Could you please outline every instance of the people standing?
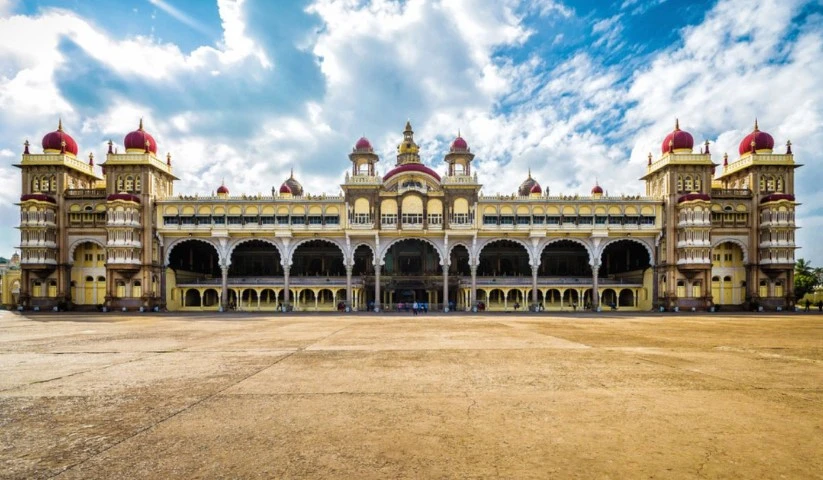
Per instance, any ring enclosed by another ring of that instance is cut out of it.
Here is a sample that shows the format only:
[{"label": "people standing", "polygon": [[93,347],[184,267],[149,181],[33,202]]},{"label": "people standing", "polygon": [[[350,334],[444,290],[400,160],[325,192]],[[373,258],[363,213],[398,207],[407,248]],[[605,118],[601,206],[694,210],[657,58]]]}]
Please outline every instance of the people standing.
[{"label": "people standing", "polygon": [[417,301],[414,301],[412,306],[413,314],[416,315],[418,314],[419,305]]}]

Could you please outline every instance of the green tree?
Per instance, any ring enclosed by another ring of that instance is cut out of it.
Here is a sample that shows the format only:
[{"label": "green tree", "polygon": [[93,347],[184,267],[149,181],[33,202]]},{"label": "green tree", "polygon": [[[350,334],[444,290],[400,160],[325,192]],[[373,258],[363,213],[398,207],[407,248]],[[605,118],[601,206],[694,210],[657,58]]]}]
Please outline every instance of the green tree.
[{"label": "green tree", "polygon": [[795,267],[795,276],[794,280],[795,294],[797,301],[801,300],[805,295],[814,291],[814,287],[818,284],[818,278],[815,271],[810,262],[800,257],[796,262]]}]

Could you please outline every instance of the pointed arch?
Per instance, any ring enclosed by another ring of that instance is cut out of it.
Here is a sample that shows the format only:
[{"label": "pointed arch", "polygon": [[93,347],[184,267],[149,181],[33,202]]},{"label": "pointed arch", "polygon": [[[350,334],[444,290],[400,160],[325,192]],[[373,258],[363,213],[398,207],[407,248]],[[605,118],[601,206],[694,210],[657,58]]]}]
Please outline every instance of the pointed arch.
[{"label": "pointed arch", "polygon": [[536,263],[534,257],[534,253],[532,249],[526,242],[520,239],[514,238],[504,237],[499,238],[495,238],[489,239],[478,245],[475,259],[479,263],[482,252],[486,247],[494,243],[505,241],[509,241],[521,245],[525,250],[528,256],[529,260],[529,265],[533,267]]},{"label": "pointed arch", "polygon": [[594,258],[593,253],[594,249],[591,244],[583,239],[575,237],[557,237],[545,240],[538,245],[536,252],[537,257],[541,258],[545,249],[550,245],[556,243],[563,241],[569,241],[581,245],[585,250],[588,256],[590,266]]},{"label": "pointed arch", "polygon": [[74,255],[77,248],[84,243],[91,243],[95,244],[99,246],[105,250],[106,246],[104,242],[98,239],[92,238],[82,238],[74,241],[70,246],[68,252],[68,262],[71,266],[74,262]]},{"label": "pointed arch", "polygon": [[608,246],[619,241],[630,241],[639,244],[645,248],[649,256],[649,262],[653,267],[655,264],[654,250],[652,246],[641,238],[637,237],[616,237],[609,239],[600,246],[597,255],[598,263],[602,264],[602,256]]},{"label": "pointed arch", "polygon": [[386,245],[379,248],[379,256],[375,256],[375,265],[378,265],[378,257],[380,266],[385,265],[385,256],[388,251],[394,244],[402,242],[402,241],[417,240],[430,244],[437,253],[440,261],[440,265],[444,265],[444,255],[441,247],[428,238],[424,237],[409,236],[411,237],[402,237],[394,239]]},{"label": "pointed arch", "polygon": [[355,243],[351,244],[350,249],[348,253],[345,258],[350,261],[353,266],[354,262],[354,255],[357,250],[360,246],[365,246],[371,251],[373,259],[372,264],[375,258],[377,258],[375,246],[368,242],[364,241],[360,241]]},{"label": "pointed arch", "polygon": [[171,241],[166,247],[164,258],[164,265],[168,267],[170,260],[172,251],[176,246],[189,241],[197,241],[208,244],[214,248],[218,256],[219,265],[222,265],[224,260],[222,255],[221,248],[209,239],[198,237],[182,237]]},{"label": "pointed arch", "polygon": [[454,243],[450,243],[447,248],[447,256],[451,259],[451,254],[455,247],[459,246],[463,246],[467,251],[469,255],[470,264],[472,264],[476,259],[474,255],[470,244],[464,241],[455,241]]},{"label": "pointed arch", "polygon": [[229,266],[231,263],[232,254],[236,248],[244,243],[251,241],[259,241],[270,244],[276,248],[281,259],[281,264],[286,257],[283,254],[284,247],[274,240],[263,237],[245,237],[237,239],[228,246],[225,253],[225,265]]},{"label": "pointed arch", "polygon": [[310,238],[306,238],[299,241],[290,246],[288,250],[289,254],[289,261],[291,264],[291,258],[296,251],[301,245],[314,241],[320,241],[331,244],[339,248],[345,260],[346,257],[346,250],[345,245],[338,240],[324,237],[312,237]]},{"label": "pointed arch", "polygon": [[743,263],[748,265],[748,248],[746,244],[742,241],[738,239],[729,237],[721,237],[712,240],[711,246],[712,250],[718,246],[723,243],[732,243],[740,247],[742,251],[743,255]]}]

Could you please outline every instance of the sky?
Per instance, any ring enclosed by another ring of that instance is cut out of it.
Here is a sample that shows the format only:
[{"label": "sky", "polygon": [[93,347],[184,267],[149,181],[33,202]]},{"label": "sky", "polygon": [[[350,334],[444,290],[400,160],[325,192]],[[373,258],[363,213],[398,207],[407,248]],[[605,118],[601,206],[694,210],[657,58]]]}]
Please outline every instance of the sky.
[{"label": "sky", "polygon": [[40,139],[62,119],[65,130],[77,140],[83,159],[92,151],[100,164],[109,139],[122,149],[123,137],[144,119],[145,128],[157,139],[160,155],[171,152],[178,194],[211,194],[223,181],[233,194],[267,193],[287,179],[291,168],[307,192],[336,194],[350,165],[347,155],[360,135],[370,139],[381,159],[377,171],[385,174],[395,163],[395,149],[407,118],[412,123],[424,163],[442,173],[449,144],[459,131],[476,155],[474,165],[485,194],[512,193],[529,173],[553,194],[587,194],[596,181],[610,194],[641,194],[648,152],[659,157],[661,141],[679,119],[681,128],[692,133],[697,147],[708,139],[715,163],[722,163],[723,153],[736,160],[738,144],[758,118],[760,129],[773,134],[779,154],[790,139],[799,168],[795,185],[798,201],[798,256],[823,267],[823,246],[815,232],[823,226],[823,171],[823,2],[795,0],[723,0],[707,2],[668,0],[579,1],[547,0],[135,0],[128,2],[0,0],[0,218],[0,255],[8,257],[18,243],[20,179],[17,168],[26,138],[40,151]]}]

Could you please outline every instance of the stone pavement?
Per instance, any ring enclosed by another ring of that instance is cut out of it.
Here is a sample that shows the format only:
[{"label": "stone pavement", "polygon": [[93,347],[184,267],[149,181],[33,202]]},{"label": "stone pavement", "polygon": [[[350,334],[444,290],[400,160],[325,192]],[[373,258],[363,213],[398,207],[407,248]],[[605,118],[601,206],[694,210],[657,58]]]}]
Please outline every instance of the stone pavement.
[{"label": "stone pavement", "polygon": [[29,316],[0,311],[0,478],[550,478],[823,478],[823,316],[815,314],[586,314],[412,315],[94,314],[42,314]]}]

